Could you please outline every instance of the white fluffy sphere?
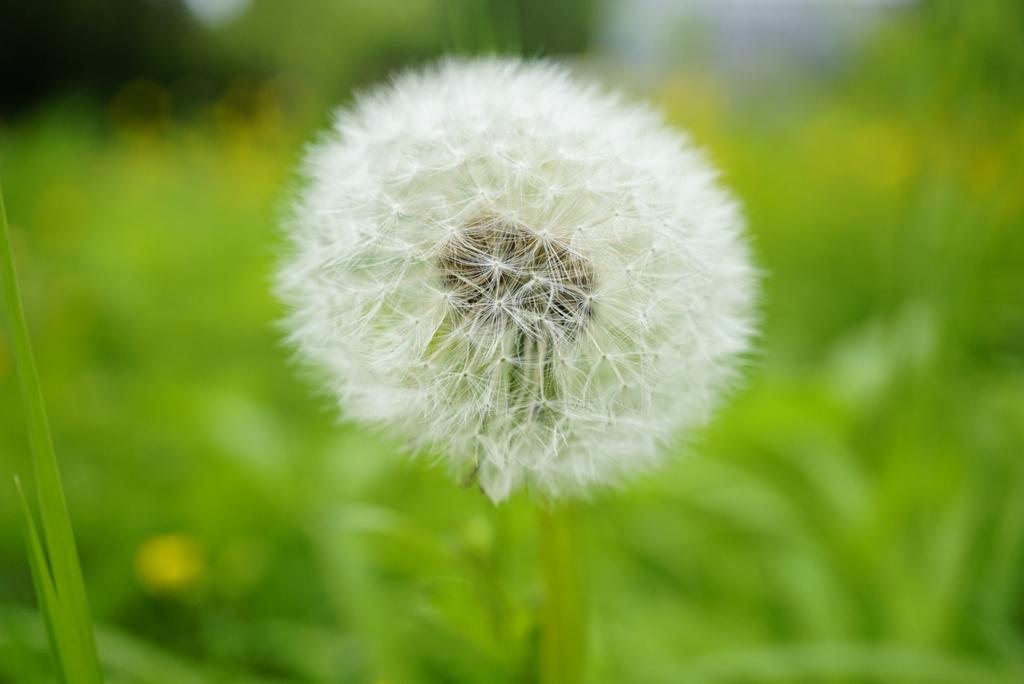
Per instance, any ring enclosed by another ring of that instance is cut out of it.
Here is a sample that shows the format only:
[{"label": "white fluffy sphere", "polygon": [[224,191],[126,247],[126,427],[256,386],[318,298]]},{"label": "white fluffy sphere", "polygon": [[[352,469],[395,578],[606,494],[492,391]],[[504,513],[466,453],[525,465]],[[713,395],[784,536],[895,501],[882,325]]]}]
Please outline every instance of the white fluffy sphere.
[{"label": "white fluffy sphere", "polygon": [[754,276],[736,203],[715,181],[715,171],[689,141],[648,109],[627,104],[549,63],[493,59],[445,62],[421,72],[404,74],[338,113],[333,130],[309,149],[305,165],[307,184],[288,229],[294,247],[279,275],[279,290],[290,312],[286,323],[298,352],[324,374],[346,417],[375,424],[410,441],[414,448],[439,454],[460,478],[476,474],[485,492],[497,502],[523,484],[547,496],[581,494],[592,484],[613,482],[655,462],[667,441],[704,420],[751,338]]}]

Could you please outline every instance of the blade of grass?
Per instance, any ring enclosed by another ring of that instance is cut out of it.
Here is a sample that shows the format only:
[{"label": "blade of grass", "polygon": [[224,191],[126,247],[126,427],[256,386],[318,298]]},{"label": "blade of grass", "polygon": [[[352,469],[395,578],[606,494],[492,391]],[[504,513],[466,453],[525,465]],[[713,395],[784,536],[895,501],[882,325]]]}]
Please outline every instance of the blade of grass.
[{"label": "blade of grass", "polygon": [[[40,578],[51,577],[51,584],[41,583],[40,606],[52,623],[53,648],[69,683],[93,684],[102,682],[93,629],[71,524],[53,446],[18,287],[2,192],[0,187],[0,280],[28,429],[43,534],[39,557],[30,554],[31,562],[39,566]],[[49,560],[49,572],[41,573],[47,566],[38,560]],[[41,558],[45,546],[46,559]],[[52,588],[52,593],[47,593],[47,586]]]},{"label": "blade of grass", "polygon": [[50,643],[53,647],[54,664],[60,672],[61,681],[67,682],[67,677],[63,667],[63,659],[56,654],[64,640],[58,633],[58,622],[63,622],[63,616],[60,612],[52,577],[45,556],[35,523],[34,515],[25,496],[19,477],[15,476],[15,484],[23,509],[26,547],[34,587]]}]

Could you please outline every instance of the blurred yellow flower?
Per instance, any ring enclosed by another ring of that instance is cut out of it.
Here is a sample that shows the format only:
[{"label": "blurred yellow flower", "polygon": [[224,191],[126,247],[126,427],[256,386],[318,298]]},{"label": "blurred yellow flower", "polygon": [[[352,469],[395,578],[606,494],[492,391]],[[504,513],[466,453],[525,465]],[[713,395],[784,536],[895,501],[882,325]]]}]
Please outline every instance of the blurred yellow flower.
[{"label": "blurred yellow flower", "polygon": [[206,564],[197,540],[188,534],[171,533],[153,537],[147,540],[140,546],[135,558],[135,569],[137,577],[144,588],[151,593],[174,593],[193,586],[204,574]]}]

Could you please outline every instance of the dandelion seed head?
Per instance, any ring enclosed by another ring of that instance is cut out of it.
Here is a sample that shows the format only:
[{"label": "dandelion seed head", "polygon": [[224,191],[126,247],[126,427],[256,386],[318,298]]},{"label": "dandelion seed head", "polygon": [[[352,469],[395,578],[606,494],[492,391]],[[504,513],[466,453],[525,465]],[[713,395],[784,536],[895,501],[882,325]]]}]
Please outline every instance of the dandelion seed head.
[{"label": "dandelion seed head", "polygon": [[406,439],[414,449],[439,454],[458,477],[475,472],[485,492],[496,502],[523,486],[548,496],[577,495],[649,467],[660,459],[667,442],[705,421],[750,342],[756,280],[743,237],[743,223],[735,201],[715,180],[715,171],[684,135],[667,127],[655,113],[573,79],[565,70],[545,62],[490,59],[444,62],[423,71],[406,73],[338,113],[333,129],[309,149],[304,170],[307,181],[287,229],[293,247],[280,271],[278,289],[289,310],[286,326],[298,353],[322,373],[346,417],[375,424]]}]

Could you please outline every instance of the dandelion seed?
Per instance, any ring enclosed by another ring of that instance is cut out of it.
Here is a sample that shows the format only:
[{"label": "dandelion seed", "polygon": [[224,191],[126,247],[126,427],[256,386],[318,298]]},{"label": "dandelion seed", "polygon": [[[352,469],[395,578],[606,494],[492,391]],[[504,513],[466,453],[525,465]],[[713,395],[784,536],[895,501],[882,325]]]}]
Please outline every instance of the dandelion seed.
[{"label": "dandelion seed", "polygon": [[417,448],[439,452],[459,479],[472,473],[495,502],[522,486],[552,497],[584,494],[592,485],[613,483],[658,462],[666,442],[704,421],[750,341],[755,283],[736,203],[715,181],[715,172],[683,135],[666,127],[656,114],[574,80],[564,70],[548,63],[495,60],[447,61],[425,71],[405,74],[339,113],[333,131],[309,149],[305,169],[308,182],[288,229],[294,247],[279,275],[279,292],[291,311],[286,321],[292,344],[325,376],[345,415],[406,437]]}]

